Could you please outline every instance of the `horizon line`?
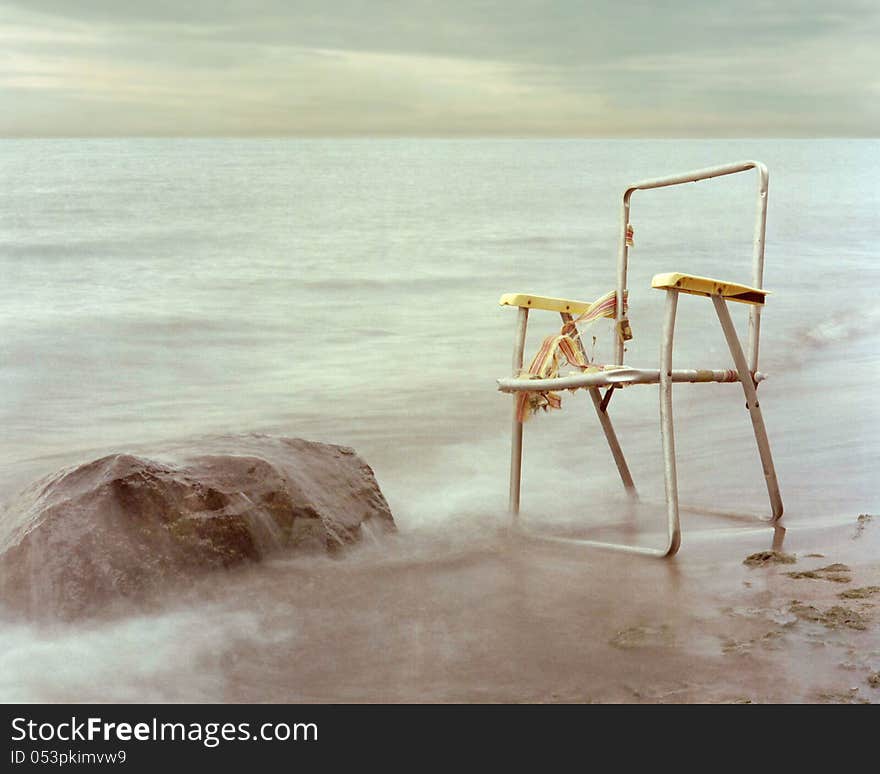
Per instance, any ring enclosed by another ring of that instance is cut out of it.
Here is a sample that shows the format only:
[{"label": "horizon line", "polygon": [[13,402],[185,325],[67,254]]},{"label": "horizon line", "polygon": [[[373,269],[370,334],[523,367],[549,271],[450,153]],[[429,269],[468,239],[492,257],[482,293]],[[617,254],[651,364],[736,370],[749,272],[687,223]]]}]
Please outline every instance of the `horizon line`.
[{"label": "horizon line", "polygon": [[399,133],[325,133],[313,133],[193,134],[163,134],[135,133],[126,134],[0,134],[0,140],[107,140],[130,139],[159,140],[371,140],[408,139],[441,140],[556,141],[747,141],[770,140],[803,141],[836,140],[880,140],[880,134],[874,135],[734,135],[717,136],[707,135],[623,135],[616,135],[522,134],[476,134],[454,133],[445,134]]}]

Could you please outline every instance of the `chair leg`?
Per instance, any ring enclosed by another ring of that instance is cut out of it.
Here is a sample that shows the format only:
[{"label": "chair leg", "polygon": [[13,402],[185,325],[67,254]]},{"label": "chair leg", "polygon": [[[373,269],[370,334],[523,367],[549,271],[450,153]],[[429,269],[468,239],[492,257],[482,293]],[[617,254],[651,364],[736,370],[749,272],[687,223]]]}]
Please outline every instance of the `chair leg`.
[{"label": "chair leg", "polygon": [[[602,399],[598,388],[589,388],[589,393],[613,457],[626,492],[632,500],[638,500],[638,495],[629,468],[615,432],[610,418],[602,406]],[[588,359],[580,334],[575,341],[586,361]],[[570,313],[562,312],[561,317],[564,322],[570,322],[574,319]]]},{"label": "chair leg", "polygon": [[601,406],[602,400],[598,388],[593,388],[588,390],[593,403],[601,426],[603,430],[623,484],[627,493],[631,499],[638,500],[638,495],[626,460],[618,440],[610,418],[605,410]]},{"label": "chair leg", "polygon": [[[511,453],[509,491],[509,510],[514,526],[518,525],[519,518],[522,458],[523,425],[517,415],[517,395],[513,394],[513,405]],[[522,369],[526,330],[528,319],[528,309],[519,307],[512,364],[514,376],[518,375]]]},{"label": "chair leg", "polygon": [[783,514],[783,505],[771,453],[769,442],[760,407],[753,378],[751,374],[725,300],[721,296],[713,295],[711,297],[733,359],[742,385],[751,419],[771,505],[771,522],[777,522]]},{"label": "chair leg", "polygon": [[672,363],[673,341],[678,295],[678,290],[667,290],[666,305],[661,347],[660,386],[660,410],[662,443],[663,449],[668,531],[668,542],[667,555],[674,555],[679,548],[681,540],[674,435],[672,397]]}]

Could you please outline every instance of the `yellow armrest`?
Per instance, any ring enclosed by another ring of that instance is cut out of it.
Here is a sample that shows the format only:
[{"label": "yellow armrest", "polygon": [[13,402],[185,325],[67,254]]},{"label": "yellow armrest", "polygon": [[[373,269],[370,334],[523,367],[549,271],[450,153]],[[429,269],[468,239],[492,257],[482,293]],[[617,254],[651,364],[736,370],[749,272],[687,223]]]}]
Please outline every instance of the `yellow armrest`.
[{"label": "yellow armrest", "polygon": [[562,313],[581,314],[591,306],[592,302],[540,296],[528,294],[511,293],[502,295],[499,304],[503,306],[512,306],[524,308],[538,309]]},{"label": "yellow armrest", "polygon": [[771,291],[715,279],[674,272],[655,275],[652,280],[652,287],[659,289],[675,289],[685,293],[706,296],[719,295],[732,301],[758,305],[764,305],[765,297]]}]

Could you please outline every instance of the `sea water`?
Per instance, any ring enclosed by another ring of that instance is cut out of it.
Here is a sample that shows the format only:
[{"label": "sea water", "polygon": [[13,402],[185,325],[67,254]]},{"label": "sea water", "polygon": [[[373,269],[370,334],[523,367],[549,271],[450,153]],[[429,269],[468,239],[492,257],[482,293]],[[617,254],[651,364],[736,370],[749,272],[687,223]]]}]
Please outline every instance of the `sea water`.
[{"label": "sea water", "polygon": [[[509,375],[516,312],[497,306],[500,293],[514,291],[589,300],[614,288],[621,194],[631,181],[744,159],[760,159],[771,169],[765,283],[771,291],[762,319],[760,395],[790,526],[876,510],[880,420],[875,393],[880,370],[877,245],[880,240],[880,143],[872,140],[709,140],[699,141],[336,139],[0,140],[0,499],[6,500],[33,477],[109,451],[182,443],[217,433],[264,432],[352,445],[372,464],[401,530],[395,551],[428,568],[472,547],[493,553],[506,504],[511,398],[496,391],[495,378]],[[6,631],[0,692],[23,699],[91,696],[83,681],[102,674],[100,653],[115,652],[124,687],[111,698],[215,699],[263,696],[252,674],[247,692],[235,687],[235,668],[217,662],[206,620],[263,654],[271,641],[314,650],[335,627],[350,628],[363,612],[333,612],[352,580],[321,565],[331,587],[314,606],[296,598],[265,606],[183,607],[145,626],[134,620],[48,638],[18,624]],[[756,175],[750,173],[633,195],[635,244],[630,253],[631,365],[657,368],[663,294],[649,287],[652,274],[674,270],[750,283]],[[524,514],[536,520],[563,518],[589,532],[620,520],[620,484],[586,394],[565,395],[563,411],[528,421],[522,498]],[[682,385],[674,390],[681,498],[699,507],[768,515],[766,493],[742,393],[736,385]],[[616,392],[609,409],[642,497],[660,503],[664,496],[655,386]],[[400,615],[416,617],[392,638],[417,694],[420,683],[430,697],[461,697],[452,679],[420,677],[419,657],[434,663],[463,647],[465,629],[441,630],[398,599]],[[680,368],[729,368],[732,364],[713,310],[705,299],[685,295],[680,301],[673,362]],[[374,698],[400,674],[360,686],[290,689],[291,698]],[[379,595],[392,571],[361,562],[360,594]],[[527,356],[560,322],[552,313],[531,314]],[[160,654],[185,640],[193,661],[184,682]],[[82,663],[50,686],[43,677],[45,664],[68,664],[71,647]],[[598,324],[596,358],[608,363],[610,329]],[[152,653],[156,662],[118,657],[118,648]],[[698,517],[685,517],[685,538],[706,526]],[[364,670],[376,670],[381,657],[366,645]],[[748,306],[730,305],[742,335]],[[662,503],[644,526],[662,532]],[[271,571],[301,579],[303,565]],[[327,620],[310,635],[300,628],[317,617]],[[488,697],[501,679],[486,674]],[[387,697],[414,698],[398,685]],[[458,589],[469,569],[449,580]],[[424,593],[441,581],[429,574]],[[313,685],[328,685],[319,669]]]}]

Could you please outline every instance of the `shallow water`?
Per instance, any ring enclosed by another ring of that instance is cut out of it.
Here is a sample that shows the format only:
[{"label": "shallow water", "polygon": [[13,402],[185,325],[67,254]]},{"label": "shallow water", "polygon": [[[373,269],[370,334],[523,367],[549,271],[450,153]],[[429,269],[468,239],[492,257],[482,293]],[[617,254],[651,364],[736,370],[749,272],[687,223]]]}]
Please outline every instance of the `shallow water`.
[{"label": "shallow water", "polygon": [[[446,539],[437,535],[407,534],[380,549],[366,549],[345,560],[279,560],[213,580],[158,612],[70,626],[5,625],[0,654],[0,693],[6,701],[421,702],[427,701],[704,702],[878,701],[866,680],[880,669],[880,631],[873,625],[865,632],[801,621],[792,612],[794,599],[824,609],[840,603],[872,616],[867,605],[837,600],[841,588],[862,587],[878,579],[857,568],[876,557],[879,540],[853,541],[853,524],[790,532],[783,547],[798,553],[798,568],[817,567],[841,559],[856,566],[850,585],[786,578],[783,567],[750,569],[740,561],[748,553],[771,547],[769,531],[738,528],[735,536],[698,534],[676,561],[666,562],[609,554],[583,553],[501,540],[496,533]],[[809,553],[830,548],[823,558],[807,558]]]},{"label": "shallow water", "polygon": [[[858,513],[876,511],[878,338],[876,304],[880,144],[875,141],[508,141],[80,140],[0,142],[0,309],[4,333],[0,364],[0,488],[5,500],[25,482],[71,461],[157,442],[181,443],[206,434],[256,430],[354,445],[372,464],[395,513],[401,534],[389,547],[368,549],[348,562],[284,562],[222,579],[164,613],[58,631],[9,622],[0,634],[0,698],[115,700],[512,700],[664,700],[737,697],[683,688],[663,675],[685,673],[688,660],[706,659],[703,685],[723,685],[728,672],[711,620],[732,586],[742,595],[744,553],[773,539],[769,530],[748,533],[749,523],[685,513],[683,554],[671,565],[508,544],[498,531],[505,507],[510,399],[494,391],[494,378],[508,372],[514,312],[495,306],[500,292],[518,290],[588,299],[613,288],[619,195],[631,180],[745,158],[760,158],[771,170],[765,285],[773,290],[763,317],[761,369],[771,377],[759,388],[795,547],[826,543],[844,555],[854,550],[847,531]],[[523,509],[530,519],[573,522],[587,535],[659,540],[662,488],[655,388],[636,388],[616,394],[610,410],[646,505],[629,523],[614,470],[584,394],[565,397],[566,410],[528,423]],[[653,273],[675,270],[749,281],[754,177],[748,174],[634,196],[631,276],[632,364],[656,364],[662,295],[649,289]],[[761,515],[768,509],[747,415],[735,385],[680,386],[675,393],[681,498],[698,506]],[[705,299],[681,300],[675,366],[729,367],[724,341]],[[608,645],[621,632],[641,625],[667,655]],[[558,323],[534,314],[531,347]],[[791,696],[811,695],[795,669]],[[746,307],[731,310],[743,331]]]}]

